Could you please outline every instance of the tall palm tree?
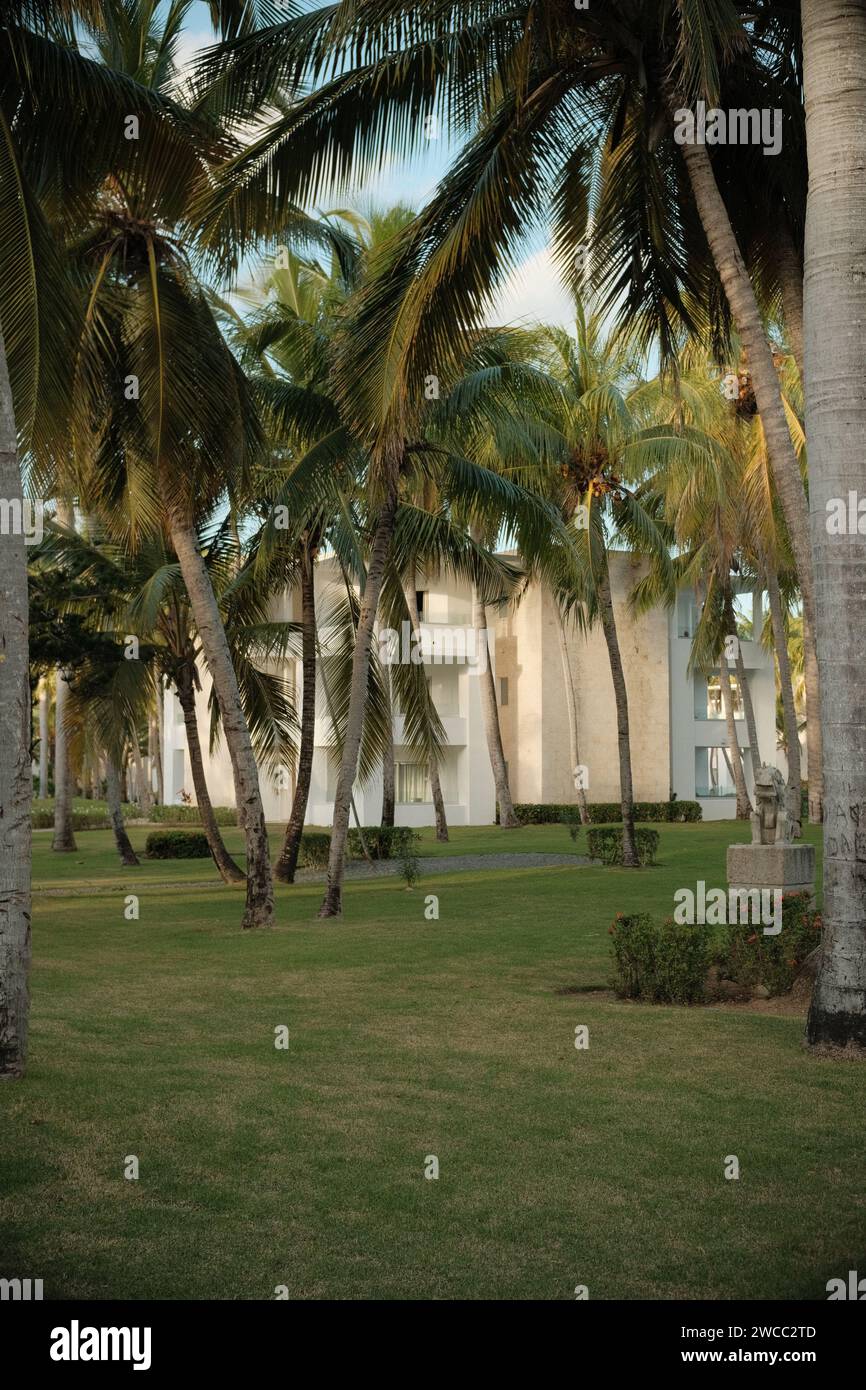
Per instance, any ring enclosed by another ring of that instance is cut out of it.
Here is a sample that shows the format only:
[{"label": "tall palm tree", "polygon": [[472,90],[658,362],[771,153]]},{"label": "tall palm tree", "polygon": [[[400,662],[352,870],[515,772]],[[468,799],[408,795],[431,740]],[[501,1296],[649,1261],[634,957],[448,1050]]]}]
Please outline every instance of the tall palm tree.
[{"label": "tall palm tree", "polygon": [[866,225],[862,213],[862,152],[866,141],[866,13],[861,5],[840,6],[827,0],[802,0],[803,56],[809,177],[805,249],[805,386],[819,654],[823,679],[830,694],[822,705],[827,812],[824,831],[824,945],[807,1024],[807,1039],[813,1046],[830,1045],[861,1052],[866,1048],[866,898],[863,875],[862,823],[866,801],[861,658],[864,645],[862,578],[866,561],[866,537],[861,532],[835,537],[827,531],[827,502],[866,493],[862,443],[866,417],[866,344],[859,328],[866,313],[866,285],[860,269],[866,257]]},{"label": "tall palm tree", "polygon": [[[221,114],[234,121],[252,120],[266,101],[279,98],[278,111],[220,177],[216,194],[200,204],[208,244],[247,243],[256,228],[272,229],[293,199],[314,198],[328,176],[347,177],[362,164],[380,164],[387,150],[417,148],[425,138],[425,115],[443,117],[465,144],[430,204],[405,233],[387,285],[370,310],[364,366],[370,398],[380,401],[389,440],[399,439],[407,395],[417,393],[445,347],[482,320],[488,300],[509,274],[522,236],[548,207],[557,254],[576,284],[575,251],[593,247],[594,282],[606,292],[606,303],[671,356],[677,321],[692,330],[709,317],[720,347],[732,318],[746,351],[803,594],[809,633],[815,621],[806,500],[756,292],[718,180],[731,166],[718,167],[705,145],[674,142],[675,111],[694,103],[785,108],[791,148],[801,150],[795,31],[790,15],[759,14],[730,0],[611,0],[576,10],[567,0],[538,5],[526,0],[503,11],[497,0],[420,7],[405,0],[370,0],[361,8],[348,1],[288,21],[203,58],[199,77]],[[805,181],[802,160],[784,158],[790,213],[795,220]],[[813,712],[820,705],[814,643],[807,641],[807,671]],[[819,778],[810,793],[818,816]],[[752,270],[755,279],[767,263],[758,259]]]}]

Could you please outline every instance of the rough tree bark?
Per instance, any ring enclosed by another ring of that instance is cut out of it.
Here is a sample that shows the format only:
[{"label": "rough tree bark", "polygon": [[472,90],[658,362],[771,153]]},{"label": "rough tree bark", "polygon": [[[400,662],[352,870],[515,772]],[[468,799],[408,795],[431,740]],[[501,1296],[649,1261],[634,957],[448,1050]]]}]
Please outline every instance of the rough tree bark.
[{"label": "rough tree bark", "polygon": [[241,702],[237,679],[217,603],[203,559],[199,551],[195,532],[183,519],[176,515],[171,518],[171,538],[189,598],[194,619],[219,705],[223,730],[232,763],[237,804],[243,811],[246,852],[247,895],[242,925],[246,929],[270,925],[273,916],[274,900],[268,841],[256,761]]},{"label": "rough tree bark", "polygon": [[[26,548],[23,534],[0,534],[0,757],[0,1080],[20,1078],[26,1063],[29,1002],[28,981],[31,947],[31,815],[32,783],[30,762],[31,706],[28,666],[28,594]],[[0,497],[22,503],[23,491],[18,458],[16,426],[3,337],[0,328]]]},{"label": "rough tree bark", "polygon": [[39,723],[40,739],[39,762],[39,797],[45,800],[48,796],[49,746],[49,694],[46,680],[40,681],[39,692]]},{"label": "rough tree bark", "polygon": [[805,390],[816,594],[817,638],[822,684],[821,712],[825,765],[823,947],[806,1028],[809,1044],[847,1049],[851,1054],[866,1058],[866,703],[862,668],[866,636],[866,538],[855,525],[852,534],[829,534],[827,502],[866,495],[866,183],[862,174],[866,140],[866,6],[862,0],[802,0],[806,127],[809,176],[805,245]]}]

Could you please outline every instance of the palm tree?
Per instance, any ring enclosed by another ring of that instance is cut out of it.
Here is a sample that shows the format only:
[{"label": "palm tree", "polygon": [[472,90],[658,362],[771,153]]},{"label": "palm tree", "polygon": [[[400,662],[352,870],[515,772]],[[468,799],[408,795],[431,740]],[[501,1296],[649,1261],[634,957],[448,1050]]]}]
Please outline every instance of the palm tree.
[{"label": "palm tree", "polygon": [[[720,346],[732,316],[748,358],[777,486],[800,576],[809,633],[815,624],[807,503],[756,294],[706,145],[674,142],[674,110],[699,98],[747,107],[784,106],[795,138],[802,121],[796,82],[796,35],[789,16],[741,15],[736,5],[697,0],[685,10],[678,0],[615,0],[577,10],[565,0],[539,8],[528,0],[503,13],[497,0],[468,7],[457,3],[423,7],[394,0],[369,0],[361,9],[348,2],[296,18],[204,58],[199,77],[219,113],[236,122],[251,120],[267,101],[278,98],[278,114],[219,176],[216,194],[200,204],[207,242],[215,247],[279,223],[280,206],[315,197],[327,171],[346,177],[361,164],[379,164],[393,141],[408,150],[422,144],[427,114],[450,120],[459,137],[474,129],[429,206],[405,232],[388,282],[371,311],[364,339],[372,350],[363,366],[369,398],[380,401],[387,439],[398,440],[406,397],[418,393],[433,364],[482,318],[489,299],[508,275],[522,234],[550,207],[555,249],[576,284],[575,250],[593,249],[593,279],[610,309],[638,328],[645,343],[657,338],[664,359],[674,352],[677,321],[692,331],[709,317]],[[805,183],[802,161],[784,158],[790,222],[794,221]],[[807,669],[813,713],[820,703],[814,645],[808,641]],[[819,777],[809,793],[818,816]],[[333,152],[330,161],[320,160],[322,142]],[[756,254],[755,278],[766,265]]]},{"label": "palm tree", "polygon": [[862,445],[863,422],[866,417],[866,345],[857,326],[866,312],[866,286],[858,269],[864,263],[866,230],[861,207],[862,151],[866,142],[866,18],[862,6],[838,6],[826,0],[802,0],[803,56],[809,177],[805,248],[805,384],[819,656],[828,697],[822,705],[827,813],[824,830],[824,945],[807,1024],[810,1045],[843,1047],[862,1053],[866,1047],[866,930],[862,859],[862,819],[866,796],[861,659],[864,644],[862,578],[866,554],[866,538],[861,533],[831,536],[827,527],[827,502],[865,491]]}]

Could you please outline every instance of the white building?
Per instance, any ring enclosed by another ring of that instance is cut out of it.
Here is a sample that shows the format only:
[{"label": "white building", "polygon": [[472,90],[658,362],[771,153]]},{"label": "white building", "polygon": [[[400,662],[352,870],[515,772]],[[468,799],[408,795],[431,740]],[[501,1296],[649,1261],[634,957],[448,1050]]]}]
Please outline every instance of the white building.
[{"label": "white building", "polygon": [[[690,639],[697,616],[691,594],[683,594],[671,614],[659,608],[635,617],[628,605],[628,594],[641,569],[628,555],[610,556],[611,584],[629,705],[635,800],[666,801],[672,788],[680,800],[700,800],[706,820],[734,816],[735,800],[725,754],[726,731],[717,672],[708,678],[687,673]],[[491,654],[511,789],[515,802],[576,802],[563,653],[556,607],[548,591],[532,583],[517,606],[488,610]],[[490,824],[495,817],[495,798],[479,695],[483,666],[472,644],[470,590],[454,580],[417,582],[431,694],[448,736],[440,774],[449,825]],[[586,769],[588,799],[596,802],[619,800],[616,712],[606,646],[599,626],[584,636],[570,626],[565,638],[577,714],[580,762]],[[433,810],[426,770],[405,745],[402,716],[394,719],[397,824],[432,825]],[[753,700],[762,760],[776,761],[774,660],[752,640],[740,644]],[[307,819],[313,826],[330,824],[338,770],[331,756],[326,698],[319,679],[314,764]],[[176,803],[193,792],[182,712],[173,691],[165,695],[164,750],[165,800]],[[205,751],[206,775],[213,805],[234,805],[231,765],[223,742],[212,756]],[[290,770],[275,778],[261,776],[266,819],[285,823],[295,790]],[[355,804],[361,824],[379,824],[383,786],[380,775],[355,788]],[[316,567],[317,609],[328,608],[338,576],[327,558]],[[207,747],[209,681],[204,675],[197,705],[202,743]],[[300,611],[299,596],[288,592],[274,618],[295,621]],[[752,774],[745,720],[738,710],[737,729],[751,790]],[[287,673],[300,708],[301,662],[290,661]],[[757,595],[754,614],[759,630],[761,610]]]}]

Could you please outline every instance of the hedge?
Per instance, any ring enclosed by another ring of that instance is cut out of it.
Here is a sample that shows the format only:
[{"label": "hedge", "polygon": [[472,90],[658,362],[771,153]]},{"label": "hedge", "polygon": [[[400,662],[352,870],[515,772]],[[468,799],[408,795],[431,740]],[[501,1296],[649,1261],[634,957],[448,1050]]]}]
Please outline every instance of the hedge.
[{"label": "hedge", "polygon": [[764,986],[772,996],[787,993],[791,988],[802,963],[821,941],[822,915],[814,909],[809,893],[801,892],[782,895],[782,930],[774,935],[765,934],[762,925],[736,923],[728,926],[726,940],[716,957],[722,977],[732,979],[745,987]]},{"label": "hedge", "polygon": [[661,1003],[691,1004],[704,1001],[709,958],[709,933],[707,928],[676,924],[671,918],[658,925],[647,913],[629,915],[619,914],[609,929],[612,939],[615,970],[614,988],[619,996]]},{"label": "hedge", "polygon": [[329,832],[304,832],[301,837],[300,850],[300,856],[303,867],[315,869],[322,869],[327,868],[330,854],[331,836]]},{"label": "hedge", "polygon": [[410,827],[390,827],[377,826],[371,827],[353,828],[348,831],[347,844],[349,854],[355,857],[364,857],[364,850],[361,840],[361,831],[369,854],[372,860],[382,860],[400,857],[413,842],[414,834]]},{"label": "hedge", "polygon": [[148,835],[145,848],[146,855],[153,859],[182,859],[209,858],[211,853],[206,836],[203,832],[180,831],[158,831]]},{"label": "hedge", "polygon": [[[157,805],[152,808],[150,815],[150,821],[158,823],[181,824],[201,824],[200,807],[192,805]],[[234,807],[220,807],[212,808],[217,825],[224,826],[232,826],[237,824],[237,813]]]},{"label": "hedge", "polygon": [[[601,861],[607,865],[623,865],[622,827],[605,826],[588,828],[587,833],[587,846],[590,857]],[[635,827],[635,841],[639,862],[643,866],[654,864],[659,842],[659,832],[641,827]]]},{"label": "hedge", "polygon": [[[662,802],[635,802],[635,820],[642,822],[697,822],[702,820],[702,808],[697,801],[674,800]],[[517,803],[514,807],[515,813],[521,824],[543,824],[558,823],[569,820],[577,807],[577,803]],[[588,812],[591,824],[621,823],[622,817],[621,803],[588,803]]]}]

